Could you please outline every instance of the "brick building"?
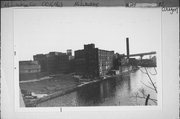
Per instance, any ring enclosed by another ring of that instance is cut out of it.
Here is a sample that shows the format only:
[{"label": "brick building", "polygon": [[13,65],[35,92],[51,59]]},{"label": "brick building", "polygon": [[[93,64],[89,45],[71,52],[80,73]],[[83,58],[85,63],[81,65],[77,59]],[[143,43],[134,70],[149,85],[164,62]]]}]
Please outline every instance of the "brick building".
[{"label": "brick building", "polygon": [[93,76],[91,77],[101,76],[105,75],[113,66],[113,59],[114,51],[110,51],[102,50],[97,48],[96,49],[94,44],[87,44],[89,45],[84,45],[84,49],[75,51],[75,71],[78,75],[79,74],[86,76]]},{"label": "brick building", "polygon": [[20,61],[19,64],[19,72],[22,73],[37,73],[41,71],[41,68],[40,63],[39,65],[37,61],[33,61],[29,60],[31,61]]},{"label": "brick building", "polygon": [[37,62],[39,61],[33,61],[29,60],[31,61],[20,61],[19,64],[19,77],[20,81],[23,80],[25,80],[38,79],[40,75],[39,74],[41,71],[41,65]]},{"label": "brick building", "polygon": [[47,59],[46,55],[42,54],[38,54],[33,56],[34,61],[38,61],[39,65],[40,63],[41,68],[41,72],[47,72]]},{"label": "brick building", "polygon": [[56,52],[51,52],[47,54],[38,54],[33,56],[35,61],[37,61],[41,64],[42,68],[42,71],[49,73],[47,74],[63,73],[67,72],[69,69],[69,58],[70,54],[67,55],[66,53]]}]

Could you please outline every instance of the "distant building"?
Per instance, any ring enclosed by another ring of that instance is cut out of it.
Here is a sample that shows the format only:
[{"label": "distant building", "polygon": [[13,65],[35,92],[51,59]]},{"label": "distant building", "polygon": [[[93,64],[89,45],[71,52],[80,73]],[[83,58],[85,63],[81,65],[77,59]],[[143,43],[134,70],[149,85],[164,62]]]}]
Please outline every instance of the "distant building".
[{"label": "distant building", "polygon": [[156,67],[157,66],[156,63],[156,56],[155,56],[150,59],[142,59],[140,60],[138,65],[144,67]]},{"label": "distant building", "polygon": [[72,50],[70,49],[68,49],[66,54],[68,55],[68,59],[71,60],[75,59],[74,58],[74,56],[72,56]]},{"label": "distant building", "polygon": [[19,70],[20,74],[27,73],[37,73],[41,71],[41,68],[40,63],[39,65],[37,61],[33,61],[29,60],[31,61],[20,61],[19,64]]},{"label": "distant building", "polygon": [[138,62],[136,58],[129,58],[129,64],[133,66],[137,66],[138,64]]},{"label": "distant building", "polygon": [[68,49],[66,54],[68,55],[69,63],[69,67],[68,72],[70,73],[74,72],[75,68],[75,64],[74,59],[76,57],[72,56],[72,50],[70,49]]},{"label": "distant building", "polygon": [[70,49],[67,50],[67,55],[70,56],[72,56],[72,50]]},{"label": "distant building", "polygon": [[84,49],[75,51],[75,71],[78,75],[79,74],[86,76],[94,77],[98,76],[102,76],[104,75],[112,68],[113,64],[113,59],[114,51],[111,51],[101,50],[97,48],[96,49],[94,44],[87,44],[89,45],[84,45]]},{"label": "distant building", "polygon": [[67,72],[69,68],[69,55],[71,54],[67,55],[66,53],[58,52],[50,52],[50,53],[43,55],[45,54],[40,54],[34,55],[34,60],[37,61],[41,64],[42,68],[43,73],[44,72],[47,72],[48,74],[61,73]]},{"label": "distant building", "polygon": [[156,56],[153,56],[151,59],[154,65],[156,66],[156,62],[157,62]]},{"label": "distant building", "polygon": [[38,54],[33,56],[34,61],[38,61],[39,65],[40,63],[41,68],[41,72],[47,72],[47,59],[46,55],[42,54]]},{"label": "distant building", "polygon": [[40,78],[41,66],[38,62],[39,61],[34,61],[30,60],[28,61],[20,61],[19,64],[19,78],[20,82],[22,80],[29,80],[36,79]]},{"label": "distant building", "polygon": [[118,70],[120,66],[128,65],[127,64],[127,58],[125,58],[125,54],[121,54],[118,53],[114,54],[113,61],[113,69]]}]

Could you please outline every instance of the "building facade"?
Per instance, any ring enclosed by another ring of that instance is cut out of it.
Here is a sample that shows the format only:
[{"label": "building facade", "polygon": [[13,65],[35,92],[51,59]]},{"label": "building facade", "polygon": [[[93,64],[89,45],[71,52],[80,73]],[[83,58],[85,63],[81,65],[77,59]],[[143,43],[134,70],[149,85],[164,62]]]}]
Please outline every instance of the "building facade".
[{"label": "building facade", "polygon": [[41,68],[41,72],[47,72],[47,59],[46,55],[42,54],[38,54],[33,56],[34,61],[38,61],[39,65],[40,63]]},{"label": "building facade", "polygon": [[110,51],[102,50],[97,48],[96,49],[94,44],[86,44],[88,45],[84,45],[84,49],[75,51],[75,72],[78,74],[90,77],[97,77],[105,75],[113,66],[113,59],[114,51]]},{"label": "building facade", "polygon": [[100,76],[106,75],[113,67],[113,59],[114,51],[112,51],[100,50],[99,48],[98,53],[99,71]]},{"label": "building facade", "polygon": [[34,60],[39,62],[39,63],[41,66],[41,71],[44,72],[48,73],[49,74],[64,73],[68,71],[69,69],[69,58],[71,55],[72,54],[68,54],[60,52],[51,52],[47,54],[38,54],[33,56]]},{"label": "building facade", "polygon": [[41,71],[41,68],[40,63],[39,65],[37,61],[33,61],[29,60],[31,61],[20,61],[19,64],[19,70],[20,74],[27,73],[37,73]]},{"label": "building facade", "polygon": [[37,62],[39,61],[33,61],[29,60],[31,61],[20,61],[19,64],[19,79],[20,81],[25,80],[27,80],[38,79],[40,75],[41,69],[41,65]]}]

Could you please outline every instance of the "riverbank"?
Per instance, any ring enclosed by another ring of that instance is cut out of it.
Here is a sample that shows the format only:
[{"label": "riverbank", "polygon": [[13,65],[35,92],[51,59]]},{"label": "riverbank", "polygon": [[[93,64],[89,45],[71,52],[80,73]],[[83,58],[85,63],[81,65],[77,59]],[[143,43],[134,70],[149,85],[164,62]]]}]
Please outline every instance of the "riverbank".
[{"label": "riverbank", "polygon": [[87,78],[83,78],[82,76],[71,74],[60,74],[52,75],[48,76],[33,80],[24,81],[20,81],[20,85],[21,93],[22,93],[25,104],[28,107],[34,107],[39,103],[55,98],[59,96],[62,96],[71,92],[76,91],[76,90],[85,86],[104,81],[105,80],[111,79],[115,79],[122,76],[129,75],[129,73],[136,71],[139,68],[127,67],[129,68],[121,69],[121,72],[113,74],[106,75],[102,77]]},{"label": "riverbank", "polygon": [[78,85],[77,79],[71,76],[73,75],[70,74],[60,74],[56,76],[52,76],[52,77],[45,80],[35,81],[29,81],[22,83],[18,84],[20,85],[21,93],[22,93],[25,104],[28,105],[30,103],[36,101],[34,100],[39,100],[40,98],[44,98],[49,95],[54,93],[55,92],[59,91],[63,91],[72,87],[74,87]]},{"label": "riverbank", "polygon": [[80,83],[78,84],[80,85],[70,87],[62,90],[57,91],[47,95],[40,98],[27,100],[28,99],[24,99],[25,101],[26,106],[29,107],[34,107],[38,104],[54,98],[65,95],[66,94],[70,93],[74,91],[87,85],[89,85],[99,82],[109,79],[113,78],[112,77],[108,77],[102,80],[100,79],[98,79],[91,81]]},{"label": "riverbank", "polygon": [[50,79],[53,77],[47,76],[37,79],[27,80],[21,81],[18,83],[26,83],[39,81]]},{"label": "riverbank", "polygon": [[100,82],[105,80],[112,79],[116,78],[122,75],[127,75],[131,72],[127,72],[120,75],[106,76],[102,78],[97,78],[92,80],[86,79],[84,79],[80,81],[80,79],[74,78],[75,77],[69,74],[64,74],[54,75],[52,78],[44,80],[36,81],[33,82],[31,81],[24,83],[22,83],[20,84],[21,90],[25,90],[29,91],[30,95],[28,96],[22,96],[24,97],[24,101],[27,107],[36,107],[37,104],[41,103],[54,98],[65,95],[85,86]]}]

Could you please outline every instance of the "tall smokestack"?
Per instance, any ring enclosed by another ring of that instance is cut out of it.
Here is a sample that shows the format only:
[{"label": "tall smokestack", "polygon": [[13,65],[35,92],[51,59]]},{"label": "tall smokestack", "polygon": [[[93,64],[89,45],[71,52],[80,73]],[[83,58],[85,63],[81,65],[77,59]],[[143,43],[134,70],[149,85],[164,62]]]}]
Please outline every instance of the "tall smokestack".
[{"label": "tall smokestack", "polygon": [[129,59],[129,38],[126,38],[126,43],[127,55],[127,59]]}]

